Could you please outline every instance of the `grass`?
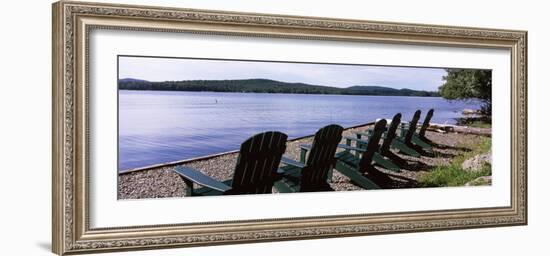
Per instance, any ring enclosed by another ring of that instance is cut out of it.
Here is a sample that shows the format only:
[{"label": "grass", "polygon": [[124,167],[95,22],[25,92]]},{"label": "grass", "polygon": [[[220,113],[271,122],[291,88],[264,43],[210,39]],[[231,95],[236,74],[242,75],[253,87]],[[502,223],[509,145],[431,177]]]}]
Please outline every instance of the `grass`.
[{"label": "grass", "polygon": [[[438,166],[426,173],[420,176],[418,180],[420,187],[438,187],[457,186],[461,186],[479,177],[491,175],[491,165],[486,164],[478,171],[466,171],[462,169],[462,163],[466,160],[480,154],[490,151],[491,147],[491,138],[481,137],[478,141],[461,145],[461,146],[471,150],[456,156],[452,159],[450,165],[446,166]],[[471,185],[483,185],[475,183]]]},{"label": "grass", "polygon": [[[491,175],[491,169],[490,165],[484,166],[480,171],[470,172],[464,171],[461,166],[453,165],[448,166],[434,168],[431,172],[421,176],[419,182],[420,186],[425,187],[438,187],[457,186],[461,186],[465,184],[470,181],[474,180],[479,177]],[[475,185],[482,185],[480,184],[472,184]]]},{"label": "grass", "polygon": [[492,126],[492,122],[490,117],[482,116],[480,117],[463,117],[458,119],[457,121],[457,125],[467,126],[471,127],[480,128],[491,128]]},{"label": "grass", "polygon": [[482,121],[474,121],[474,122],[467,124],[468,126],[478,128],[491,128],[491,126],[492,126],[490,122]]}]

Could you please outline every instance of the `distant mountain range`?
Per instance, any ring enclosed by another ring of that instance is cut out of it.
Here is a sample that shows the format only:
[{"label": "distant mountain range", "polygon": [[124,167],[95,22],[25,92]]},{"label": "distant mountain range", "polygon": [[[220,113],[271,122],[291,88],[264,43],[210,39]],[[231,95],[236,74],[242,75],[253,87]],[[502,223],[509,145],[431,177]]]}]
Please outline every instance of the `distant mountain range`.
[{"label": "distant mountain range", "polygon": [[391,96],[422,96],[431,97],[440,96],[437,92],[406,89],[397,89],[381,86],[353,86],[346,88],[341,88],[301,83],[290,83],[266,79],[219,80],[192,80],[176,81],[152,82],[144,80],[130,78],[118,79],[118,87],[122,90],[145,90],[168,91],[198,91],[221,92],[267,93],[311,94],[330,94],[353,95],[368,95]]}]

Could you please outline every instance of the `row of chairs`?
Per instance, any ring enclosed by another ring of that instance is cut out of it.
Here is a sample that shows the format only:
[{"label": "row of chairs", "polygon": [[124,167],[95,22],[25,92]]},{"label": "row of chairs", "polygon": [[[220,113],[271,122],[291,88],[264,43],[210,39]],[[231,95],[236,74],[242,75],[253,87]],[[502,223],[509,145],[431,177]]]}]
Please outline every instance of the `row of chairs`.
[{"label": "row of chairs", "polygon": [[[396,156],[391,150],[392,148],[400,153],[419,158],[423,152],[430,152],[433,143],[424,136],[429,125],[434,110],[430,108],[418,133],[417,126],[422,111],[417,110],[410,122],[401,122],[401,113],[396,114],[389,123],[385,118],[376,121],[374,127],[368,130],[354,133],[355,136],[345,137],[346,144],[339,144],[342,140],[343,127],[333,124],[323,127],[317,131],[311,145],[300,145],[300,160],[296,161],[285,156],[287,135],[273,130],[255,135],[248,139],[241,145],[234,172],[233,178],[222,182],[190,167],[178,166],[173,170],[182,178],[186,185],[185,196],[235,194],[258,194],[271,193],[274,186],[280,193],[326,191],[333,190],[329,184],[332,178],[333,169],[348,177],[353,183],[366,189],[376,189],[381,188],[378,184],[364,175],[376,165],[392,171],[399,172],[401,168],[392,161]],[[198,184],[201,188],[194,188],[194,184]]]}]

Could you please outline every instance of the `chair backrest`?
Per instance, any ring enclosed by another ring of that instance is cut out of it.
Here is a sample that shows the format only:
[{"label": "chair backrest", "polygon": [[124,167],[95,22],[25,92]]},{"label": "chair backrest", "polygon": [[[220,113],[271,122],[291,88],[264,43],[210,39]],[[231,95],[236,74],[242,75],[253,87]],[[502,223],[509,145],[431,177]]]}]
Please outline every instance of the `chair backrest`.
[{"label": "chair backrest", "polygon": [[419,132],[419,135],[422,137],[424,137],[426,131],[429,126],[431,120],[434,112],[434,109],[430,109],[427,113],[427,114]]},{"label": "chair backrest", "polygon": [[275,131],[270,131],[255,135],[242,143],[234,172],[232,183],[232,190],[228,193],[235,194],[254,194],[271,193],[274,179],[277,175],[277,170],[282,156],[286,149],[287,135],[283,133]]},{"label": "chair backrest", "polygon": [[325,185],[329,171],[334,167],[336,149],[342,138],[343,127],[335,124],[331,124],[320,129],[316,132],[306,163],[306,167],[302,169],[301,186],[301,191],[315,190],[316,187]]},{"label": "chair backrest", "polygon": [[419,111],[418,109],[414,114],[412,119],[409,124],[409,128],[406,133],[405,138],[404,140],[406,144],[410,144],[411,142],[412,137],[416,131],[418,121],[420,117],[421,113],[420,109]]},{"label": "chair backrest", "polygon": [[385,137],[380,149],[381,152],[386,152],[390,150],[391,143],[396,136],[396,131],[399,126],[401,122],[401,113],[397,113],[392,119],[391,123],[388,129]]},{"label": "chair backrest", "polygon": [[368,142],[366,147],[366,151],[362,155],[360,160],[359,165],[360,170],[365,171],[370,167],[374,153],[378,151],[379,147],[379,142],[385,129],[387,122],[384,118],[375,123],[374,129],[372,135],[368,138]]}]

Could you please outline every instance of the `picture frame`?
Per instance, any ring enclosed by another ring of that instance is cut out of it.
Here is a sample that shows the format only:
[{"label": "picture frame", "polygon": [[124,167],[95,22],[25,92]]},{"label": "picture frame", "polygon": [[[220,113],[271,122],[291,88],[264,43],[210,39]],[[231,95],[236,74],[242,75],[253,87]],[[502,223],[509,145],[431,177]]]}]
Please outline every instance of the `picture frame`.
[{"label": "picture frame", "polygon": [[[242,243],[413,232],[521,225],[527,225],[527,32],[523,31],[353,20],[200,10],[160,7],[90,3],[84,2],[61,1],[53,4],[53,28],[52,95],[53,99],[52,168],[52,251],[60,255],[80,253]],[[495,49],[509,51],[509,88],[503,89],[509,92],[509,152],[510,161],[508,196],[509,204],[477,208],[464,208],[429,210],[408,210],[391,212],[307,215],[288,217],[269,217],[253,219],[231,219],[220,221],[168,222],[159,220],[159,224],[151,224],[92,227],[93,219],[98,216],[97,201],[90,192],[101,185],[89,175],[96,163],[91,163],[95,143],[89,134],[94,134],[94,111],[89,105],[100,96],[91,91],[91,67],[96,59],[91,58],[90,45],[94,43],[92,32],[97,30],[115,31],[152,32],[159,36],[166,34],[218,35],[248,38],[301,40],[305,44],[312,42],[338,42],[371,43],[404,46],[451,47],[485,50]]]}]

